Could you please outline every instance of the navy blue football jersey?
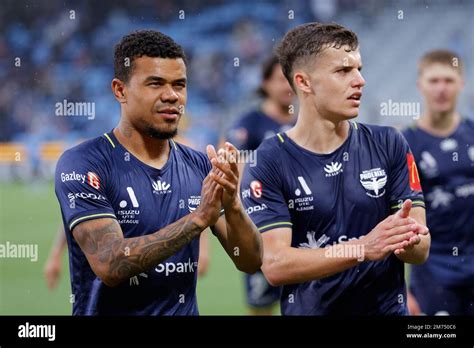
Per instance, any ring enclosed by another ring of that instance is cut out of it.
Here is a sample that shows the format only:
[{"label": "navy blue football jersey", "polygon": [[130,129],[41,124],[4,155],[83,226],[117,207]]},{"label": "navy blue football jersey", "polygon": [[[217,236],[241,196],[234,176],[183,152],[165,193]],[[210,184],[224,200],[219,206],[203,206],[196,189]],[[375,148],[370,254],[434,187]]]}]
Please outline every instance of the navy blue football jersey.
[{"label": "navy blue football jersey", "polygon": [[412,266],[411,279],[416,282],[416,278],[431,279],[439,285],[450,286],[457,286],[462,285],[474,287],[474,135],[474,121],[465,119],[460,124],[454,133],[448,137],[437,137],[415,126],[405,130],[404,134],[416,158],[426,202],[427,224],[430,230],[432,240],[429,260],[422,265]]},{"label": "navy blue football jersey", "polygon": [[100,137],[85,142],[65,152],[60,158],[56,168],[55,191],[60,204],[68,245],[74,315],[197,315],[196,289],[197,267],[199,252],[199,236],[169,258],[151,269],[137,275],[115,287],[108,287],[93,272],[85,256],[72,234],[73,229],[80,223],[88,220],[106,217],[116,219],[120,225],[125,238],[137,237],[153,233],[187,215],[199,205],[202,182],[212,167],[206,155],[170,140],[170,154],[167,163],[160,169],[153,168],[140,161],[118,142],[112,131]]},{"label": "navy blue football jersey", "polygon": [[[411,199],[415,206],[424,206],[423,196],[416,173],[411,152],[402,135],[393,128],[367,125],[351,122],[349,137],[337,150],[329,154],[317,154],[298,145],[284,133],[264,141],[257,151],[256,166],[246,166],[241,189],[241,196],[248,214],[262,233],[280,227],[287,227],[292,229],[291,246],[295,248],[322,248],[360,237],[368,233],[381,221],[400,208],[405,199]],[[374,262],[365,261],[347,270],[325,278],[298,284],[284,285],[281,298],[281,309],[283,315],[342,315],[346,314],[363,315],[406,315],[406,292],[404,280],[404,263],[392,254],[383,260]]]},{"label": "navy blue football jersey", "polygon": [[281,124],[274,120],[258,109],[250,112],[237,120],[228,132],[227,137],[228,141],[235,145],[240,150],[255,150],[261,143],[265,139],[276,135],[277,133],[285,131],[292,127],[292,122],[285,124]]}]

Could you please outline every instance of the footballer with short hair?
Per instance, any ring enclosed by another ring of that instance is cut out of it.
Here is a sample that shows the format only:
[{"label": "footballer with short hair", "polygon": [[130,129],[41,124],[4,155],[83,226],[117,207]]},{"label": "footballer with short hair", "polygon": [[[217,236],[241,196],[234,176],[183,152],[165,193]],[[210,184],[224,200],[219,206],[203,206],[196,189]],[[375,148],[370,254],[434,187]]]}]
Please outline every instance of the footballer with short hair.
[{"label": "footballer with short hair", "polygon": [[112,91],[121,108],[121,118],[116,128],[100,137],[85,142],[65,152],[61,157],[56,168],[55,191],[60,204],[68,245],[74,315],[197,315],[196,284],[199,249],[199,236],[207,227],[211,228],[238,269],[251,274],[260,268],[262,257],[261,237],[244,210],[237,192],[239,173],[234,160],[238,150],[229,142],[221,149],[219,159],[213,146],[207,146],[207,156],[170,139],[176,134],[187,96],[186,57],[181,47],[169,37],[157,31],[142,30],[124,36],[115,48],[115,77],[111,83]]},{"label": "footballer with short hair", "polygon": [[430,238],[425,219],[424,201],[412,153],[402,135],[393,128],[361,124],[353,120],[358,114],[365,81],[361,73],[362,64],[357,35],[339,24],[307,23],[294,28],[285,35],[277,50],[283,72],[298,97],[299,112],[296,124],[293,128],[264,141],[257,150],[257,165],[253,167],[247,165],[242,179],[241,192],[245,206],[254,208],[250,216],[262,234],[264,247],[263,272],[270,283],[275,286],[284,285],[280,300],[283,315],[407,315],[404,263],[420,264],[426,261],[429,252]]},{"label": "footballer with short hair", "polygon": [[424,111],[421,118],[403,132],[416,158],[426,202],[427,221],[432,237],[430,257],[425,264],[412,266],[410,276],[410,290],[414,297],[409,297],[409,309],[412,314],[443,315],[474,315],[474,234],[472,230],[474,225],[474,121],[461,115],[457,109],[457,100],[464,86],[463,73],[463,63],[457,54],[448,50],[439,49],[428,52],[421,57],[418,66],[418,80],[417,84],[424,101]]}]

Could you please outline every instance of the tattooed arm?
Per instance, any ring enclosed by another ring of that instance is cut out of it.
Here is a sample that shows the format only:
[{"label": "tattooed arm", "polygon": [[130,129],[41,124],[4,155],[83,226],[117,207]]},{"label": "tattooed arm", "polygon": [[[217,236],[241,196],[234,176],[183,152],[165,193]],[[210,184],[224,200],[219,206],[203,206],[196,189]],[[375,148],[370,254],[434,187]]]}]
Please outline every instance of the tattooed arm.
[{"label": "tattooed arm", "polygon": [[148,270],[170,257],[202,232],[207,227],[215,224],[219,216],[220,208],[220,197],[223,189],[208,177],[204,181],[201,195],[202,203],[194,212],[151,234],[132,238],[124,238],[121,228],[115,219],[105,218],[86,221],[76,226],[73,230],[73,235],[84,253],[94,273],[107,285],[113,287],[135,275]]}]

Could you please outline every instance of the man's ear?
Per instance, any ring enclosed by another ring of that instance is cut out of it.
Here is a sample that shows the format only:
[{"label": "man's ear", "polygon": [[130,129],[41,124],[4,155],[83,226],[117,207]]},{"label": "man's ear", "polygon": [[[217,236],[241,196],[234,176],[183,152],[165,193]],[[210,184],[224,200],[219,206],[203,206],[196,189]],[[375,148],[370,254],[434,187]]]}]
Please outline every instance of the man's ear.
[{"label": "man's ear", "polygon": [[295,86],[296,89],[299,90],[304,93],[312,93],[313,90],[311,84],[309,77],[305,72],[301,71],[298,71],[294,73],[293,78],[293,82]]},{"label": "man's ear", "polygon": [[119,103],[126,103],[127,100],[126,95],[126,87],[124,82],[119,79],[115,78],[114,78],[111,83],[111,88],[114,95],[116,99]]}]

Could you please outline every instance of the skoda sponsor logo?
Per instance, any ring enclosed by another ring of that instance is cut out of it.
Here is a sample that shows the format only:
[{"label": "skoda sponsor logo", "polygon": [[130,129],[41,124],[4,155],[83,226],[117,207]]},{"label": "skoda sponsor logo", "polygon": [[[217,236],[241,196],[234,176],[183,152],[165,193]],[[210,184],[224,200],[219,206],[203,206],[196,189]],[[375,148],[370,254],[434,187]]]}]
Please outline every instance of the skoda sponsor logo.
[{"label": "skoda sponsor logo", "polygon": [[246,209],[247,214],[250,215],[255,212],[266,210],[268,208],[266,204],[264,202],[263,204],[254,206],[252,206]]},{"label": "skoda sponsor logo", "polygon": [[106,200],[106,199],[103,195],[99,194],[82,192],[78,193],[73,193],[69,192],[68,195],[69,201],[73,201],[77,199],[82,199],[101,200]]}]

